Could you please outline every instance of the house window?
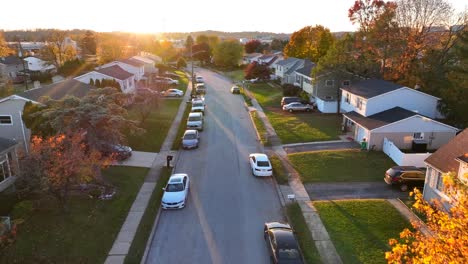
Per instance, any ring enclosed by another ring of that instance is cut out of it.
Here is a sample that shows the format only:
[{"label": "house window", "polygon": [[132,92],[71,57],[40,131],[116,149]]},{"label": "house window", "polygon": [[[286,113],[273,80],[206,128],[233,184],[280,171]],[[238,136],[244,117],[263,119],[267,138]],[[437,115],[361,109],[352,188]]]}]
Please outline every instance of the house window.
[{"label": "house window", "polygon": [[0,115],[0,125],[12,125],[12,116],[10,115]]},{"label": "house window", "polygon": [[308,78],[304,78],[304,83],[311,84],[311,82]]},{"label": "house window", "polygon": [[328,86],[333,86],[334,81],[332,80],[326,80],[325,85]]},{"label": "house window", "polygon": [[350,103],[351,97],[351,96],[348,92],[345,97],[345,101],[346,103]]},{"label": "house window", "polygon": [[1,182],[7,179],[11,176],[7,160],[4,160],[0,162],[0,182]]},{"label": "house window", "polygon": [[436,177],[437,177],[436,184],[435,188],[439,191],[442,192],[444,192],[444,190],[443,175],[440,173],[438,173]]},{"label": "house window", "polygon": [[420,132],[415,133],[413,135],[413,139],[418,140],[424,139],[424,133]]},{"label": "house window", "polygon": [[344,87],[348,87],[350,85],[350,81],[349,80],[345,80],[342,82],[342,86]]},{"label": "house window", "polygon": [[356,108],[360,110],[362,109],[362,99],[358,97],[356,99]]}]

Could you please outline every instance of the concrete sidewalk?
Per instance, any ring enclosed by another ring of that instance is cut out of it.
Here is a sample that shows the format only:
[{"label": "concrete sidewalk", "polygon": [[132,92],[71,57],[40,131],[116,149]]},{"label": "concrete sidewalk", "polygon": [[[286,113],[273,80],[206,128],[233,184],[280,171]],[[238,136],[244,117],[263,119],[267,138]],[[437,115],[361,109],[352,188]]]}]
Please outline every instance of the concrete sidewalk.
[{"label": "concrete sidewalk", "polygon": [[265,114],[262,108],[250,93],[251,92],[247,92],[252,99],[252,106],[257,109],[257,114],[264,124],[267,131],[269,141],[272,145],[272,147],[268,152],[272,152],[276,154],[289,174],[289,188],[280,186],[280,196],[288,195],[287,191],[292,191],[295,195],[295,197],[299,204],[317,249],[323,262],[327,264],[341,264],[342,261],[335,248],[316,210],[310,201],[310,198],[300,179],[300,177],[298,173],[289,162],[287,154],[282,145],[280,140],[271,124]]},{"label": "concrete sidewalk", "polygon": [[132,151],[132,156],[129,158],[125,160],[118,162],[113,165],[122,166],[127,166],[142,167],[151,168],[155,159],[156,159],[158,153],[148,152],[136,151]]},{"label": "concrete sidewalk", "polygon": [[112,247],[104,264],[123,264],[127,255],[138,228],[140,222],[147,207],[160,173],[161,167],[165,166],[166,162],[166,156],[171,155],[176,156],[177,152],[170,150],[173,142],[177,135],[179,125],[182,119],[186,106],[187,106],[186,101],[190,98],[191,86],[189,82],[187,90],[182,100],[175,118],[162,145],[160,153],[155,157],[151,163],[151,168],[145,178],[143,185],[142,185],[122,227],[114,242]]}]

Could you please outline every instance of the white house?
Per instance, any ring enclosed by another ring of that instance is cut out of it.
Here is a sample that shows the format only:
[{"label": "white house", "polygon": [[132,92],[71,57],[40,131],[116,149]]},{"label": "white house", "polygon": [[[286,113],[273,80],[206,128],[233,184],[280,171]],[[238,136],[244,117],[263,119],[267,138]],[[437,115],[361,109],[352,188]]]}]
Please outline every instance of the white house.
[{"label": "white house", "polygon": [[153,61],[154,61],[155,64],[162,63],[162,58],[158,56],[148,52],[140,52],[140,56],[143,57],[144,57]]},{"label": "white house", "polygon": [[73,78],[76,80],[86,84],[89,84],[92,78],[94,81],[98,80],[102,81],[104,79],[112,80],[113,79],[118,82],[123,93],[133,93],[135,90],[135,78],[133,74],[126,71],[119,66],[115,65],[109,67],[103,68],[89,72],[80,76]]},{"label": "white house", "polygon": [[348,86],[342,87],[341,106],[341,112],[348,112],[354,111],[363,116],[370,116],[395,107],[399,107],[419,113],[427,117],[434,118],[441,118],[442,116],[437,109],[440,98],[435,97],[426,93],[387,81],[374,79],[369,79],[355,83],[352,83]]},{"label": "white house", "polygon": [[112,66],[118,66],[124,70],[134,75],[134,77],[136,81],[140,81],[143,77],[145,72],[145,64],[142,62],[135,60],[127,59],[123,59],[121,60],[113,61],[103,65],[96,68],[98,70],[111,67]]},{"label": "white house", "polygon": [[41,73],[57,71],[55,66],[44,61],[38,58],[34,57],[28,57],[24,59],[28,66],[29,71],[36,72],[41,72]]},{"label": "white house", "polygon": [[144,64],[144,72],[145,74],[152,73],[157,73],[158,71],[158,70],[155,66],[155,62],[152,60],[148,58],[140,56],[134,56],[129,60],[134,60],[136,61]]},{"label": "white house", "polygon": [[449,142],[440,148],[425,160],[427,167],[425,183],[423,193],[423,198],[429,202],[434,199],[440,200],[447,211],[450,207],[451,197],[447,196],[445,187],[443,181],[443,175],[450,172],[455,173],[459,180],[466,185],[468,185],[468,129],[465,129]]},{"label": "white house", "polygon": [[394,143],[394,145],[400,149],[411,149],[415,141],[426,145],[426,149],[437,149],[445,144],[455,136],[458,130],[457,128],[444,124],[417,113],[397,106],[392,108],[369,116],[365,116],[355,111],[344,113],[344,130],[351,131],[351,134],[355,141],[360,142],[367,141],[367,149],[383,150],[384,137]]}]

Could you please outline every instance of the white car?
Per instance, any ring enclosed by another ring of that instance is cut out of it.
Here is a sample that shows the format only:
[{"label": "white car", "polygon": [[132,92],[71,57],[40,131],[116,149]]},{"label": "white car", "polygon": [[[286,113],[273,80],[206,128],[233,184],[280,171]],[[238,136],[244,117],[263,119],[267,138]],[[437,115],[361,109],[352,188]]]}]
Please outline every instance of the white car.
[{"label": "white car", "polygon": [[284,111],[288,111],[292,113],[292,112],[297,111],[304,111],[308,112],[313,110],[313,106],[309,104],[305,104],[300,102],[293,102],[288,104],[287,104],[282,107]]},{"label": "white car", "polygon": [[166,97],[182,97],[184,93],[183,91],[176,89],[169,89],[167,90],[162,92],[161,94]]},{"label": "white car", "polygon": [[205,113],[205,105],[204,100],[192,100],[192,103],[191,112],[200,112]]},{"label": "white car", "polygon": [[204,80],[202,76],[196,76],[195,80],[196,78],[196,83],[204,83]]},{"label": "white car", "polygon": [[161,203],[163,209],[180,209],[185,207],[188,195],[189,189],[189,176],[186,174],[180,173],[171,175],[165,188],[163,188],[164,192]]},{"label": "white car", "polygon": [[259,153],[253,153],[249,155],[249,160],[252,171],[253,176],[272,176],[272,167],[267,155]]}]

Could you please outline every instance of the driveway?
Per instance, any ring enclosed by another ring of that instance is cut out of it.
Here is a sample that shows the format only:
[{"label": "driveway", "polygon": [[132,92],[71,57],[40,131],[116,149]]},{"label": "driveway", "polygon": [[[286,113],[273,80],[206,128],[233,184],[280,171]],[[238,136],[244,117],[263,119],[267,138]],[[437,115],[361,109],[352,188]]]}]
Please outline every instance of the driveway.
[{"label": "driveway", "polygon": [[280,204],[272,178],[256,178],[252,176],[248,162],[248,153],[260,151],[260,146],[256,139],[256,134],[240,95],[233,95],[228,91],[232,85],[226,78],[213,72],[197,68],[196,74],[203,76],[206,82],[207,92],[205,98],[207,106],[204,131],[200,133],[201,140],[199,149],[181,151],[176,168],[177,173],[188,173],[191,178],[190,192],[186,208],[182,210],[162,211],[155,235],[150,247],[147,263],[194,263],[198,264],[221,263],[253,263],[257,264],[269,263],[269,257],[263,239],[263,224],[267,221],[284,221]]},{"label": "driveway", "polygon": [[372,198],[387,199],[398,198],[403,199],[407,199],[409,194],[408,192],[402,192],[397,188],[393,188],[385,183],[382,178],[382,182],[343,183],[324,183],[306,184],[304,185],[309,195],[311,200],[329,200],[352,199],[368,199]]},{"label": "driveway", "polygon": [[360,147],[358,143],[354,142],[340,141],[332,141],[328,142],[323,142],[303,143],[295,144],[283,145],[284,150],[289,154],[293,153],[302,152],[314,151],[327,150],[354,149],[356,149]]},{"label": "driveway", "polygon": [[157,157],[158,153],[146,152],[136,151],[132,151],[132,156],[129,158],[123,161],[118,162],[114,165],[125,166],[142,167],[151,168],[152,164],[156,157]]}]

